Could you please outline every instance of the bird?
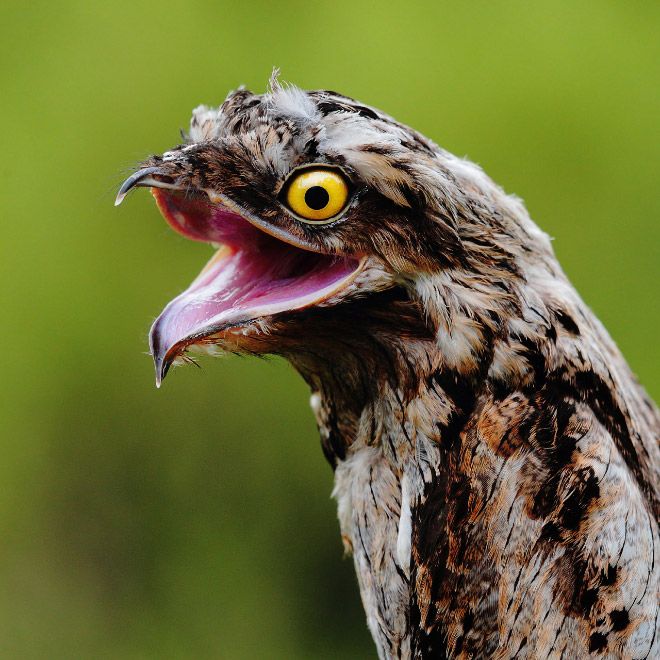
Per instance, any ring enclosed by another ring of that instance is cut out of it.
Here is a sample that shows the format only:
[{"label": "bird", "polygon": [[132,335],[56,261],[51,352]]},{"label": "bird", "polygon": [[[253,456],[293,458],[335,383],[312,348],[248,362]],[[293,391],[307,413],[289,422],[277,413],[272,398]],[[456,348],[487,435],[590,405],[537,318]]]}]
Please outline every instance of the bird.
[{"label": "bird", "polygon": [[379,658],[660,658],[659,413],[610,337],[563,273],[546,234],[532,220],[520,198],[505,193],[478,165],[452,154],[380,110],[330,90],[306,91],[273,76],[264,94],[238,88],[218,107],[197,106],[181,145],[143,160],[118,191],[117,204],[134,188],[149,187],[161,213],[174,231],[217,250],[192,284],[166,306],[151,328],[150,343],[158,387],[172,366],[193,360],[195,353],[283,356],[307,383],[325,457],[334,471],[334,495],[344,549],[352,555],[368,627]]}]

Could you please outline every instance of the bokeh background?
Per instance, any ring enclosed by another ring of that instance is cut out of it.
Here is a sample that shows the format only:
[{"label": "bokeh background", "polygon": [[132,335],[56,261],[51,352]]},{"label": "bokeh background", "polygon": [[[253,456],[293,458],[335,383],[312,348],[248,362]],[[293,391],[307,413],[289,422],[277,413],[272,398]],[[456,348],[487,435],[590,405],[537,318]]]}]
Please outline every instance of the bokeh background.
[{"label": "bokeh background", "polygon": [[427,3],[282,2],[3,1],[0,7],[0,118],[2,123],[0,271],[2,371],[0,381],[0,658],[373,658],[350,560],[343,560],[331,491],[332,475],[321,454],[304,384],[284,362],[229,358],[173,371],[160,391],[155,390],[146,341],[147,327],[165,303],[191,281],[209,254],[207,247],[186,241],[168,229],[146,193],[136,193],[119,209],[112,208],[115,190],[137,160],[175,144],[193,105],[218,102],[240,83],[263,91],[273,65],[281,66],[283,78],[308,88],[332,88],[382,108],[459,154],[471,157],[508,190],[524,198],[535,220],[555,238],[555,248],[571,279],[608,327],[649,392],[658,398],[658,231],[659,2],[596,1]]}]

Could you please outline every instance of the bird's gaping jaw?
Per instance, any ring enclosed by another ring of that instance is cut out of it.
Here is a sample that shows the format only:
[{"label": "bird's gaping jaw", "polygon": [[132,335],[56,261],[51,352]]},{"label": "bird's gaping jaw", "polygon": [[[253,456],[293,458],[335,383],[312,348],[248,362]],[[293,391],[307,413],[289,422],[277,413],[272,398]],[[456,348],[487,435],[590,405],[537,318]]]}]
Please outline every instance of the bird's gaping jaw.
[{"label": "bird's gaping jaw", "polygon": [[[365,258],[324,254],[302,245],[296,238],[244,213],[231,201],[217,194],[200,191],[181,190],[154,174],[154,168],[144,168],[128,179],[120,190],[116,203],[121,202],[128,191],[135,186],[149,187],[164,218],[177,232],[190,239],[210,243],[217,250],[190,286],[168,304],[152,326],[150,333],[150,347],[155,362],[157,385],[161,382],[171,365],[189,349],[219,345],[228,351],[247,348],[259,353],[260,339],[267,340],[270,318],[311,307],[333,304],[345,296],[366,264]],[[263,352],[269,352],[268,341],[263,341]]]}]

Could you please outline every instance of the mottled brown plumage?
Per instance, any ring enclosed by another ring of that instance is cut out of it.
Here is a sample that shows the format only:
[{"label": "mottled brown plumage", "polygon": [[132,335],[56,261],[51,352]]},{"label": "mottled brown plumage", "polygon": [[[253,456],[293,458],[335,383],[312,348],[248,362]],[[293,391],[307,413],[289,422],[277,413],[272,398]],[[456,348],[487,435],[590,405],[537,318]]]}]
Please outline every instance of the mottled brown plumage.
[{"label": "mottled brown plumage", "polygon": [[[234,91],[219,109],[197,108],[186,144],[149,160],[122,188],[119,200],[135,185],[151,185],[167,221],[190,238],[226,244],[194,285],[167,307],[152,329],[151,344],[160,380],[172,363],[195,350],[280,354],[292,362],[310,386],[324,452],[334,469],[342,539],[353,556],[368,623],[380,657],[447,658],[659,658],[658,601],[660,578],[658,523],[659,415],[607,334],[561,272],[547,238],[530,219],[520,201],[505,194],[475,165],[457,158],[379,111],[330,91],[305,92],[275,83],[266,95]],[[300,167],[329,167],[347,179],[351,194],[342,212],[323,225],[304,221],[287,206],[286,189]]]}]

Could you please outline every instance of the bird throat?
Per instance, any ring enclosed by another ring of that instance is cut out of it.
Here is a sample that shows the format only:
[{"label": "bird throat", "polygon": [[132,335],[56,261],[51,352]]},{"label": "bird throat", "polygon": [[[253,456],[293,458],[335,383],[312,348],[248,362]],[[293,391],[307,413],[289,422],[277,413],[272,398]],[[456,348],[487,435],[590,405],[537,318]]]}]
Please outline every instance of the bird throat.
[{"label": "bird throat", "polygon": [[[446,422],[447,431],[455,434],[469,413],[484,375],[479,371],[468,374],[443,367],[443,358],[434,328],[430,327],[419,304],[395,289],[362,301],[326,312],[313,310],[314,339],[310,341],[308,333],[305,350],[288,352],[283,354],[302,375],[312,390],[312,407],[316,416],[325,455],[332,466],[345,459],[356,442],[382,448],[396,463],[400,444],[409,444],[417,426],[433,427],[432,435],[438,438],[438,420]],[[484,372],[489,365],[484,360]]]}]

